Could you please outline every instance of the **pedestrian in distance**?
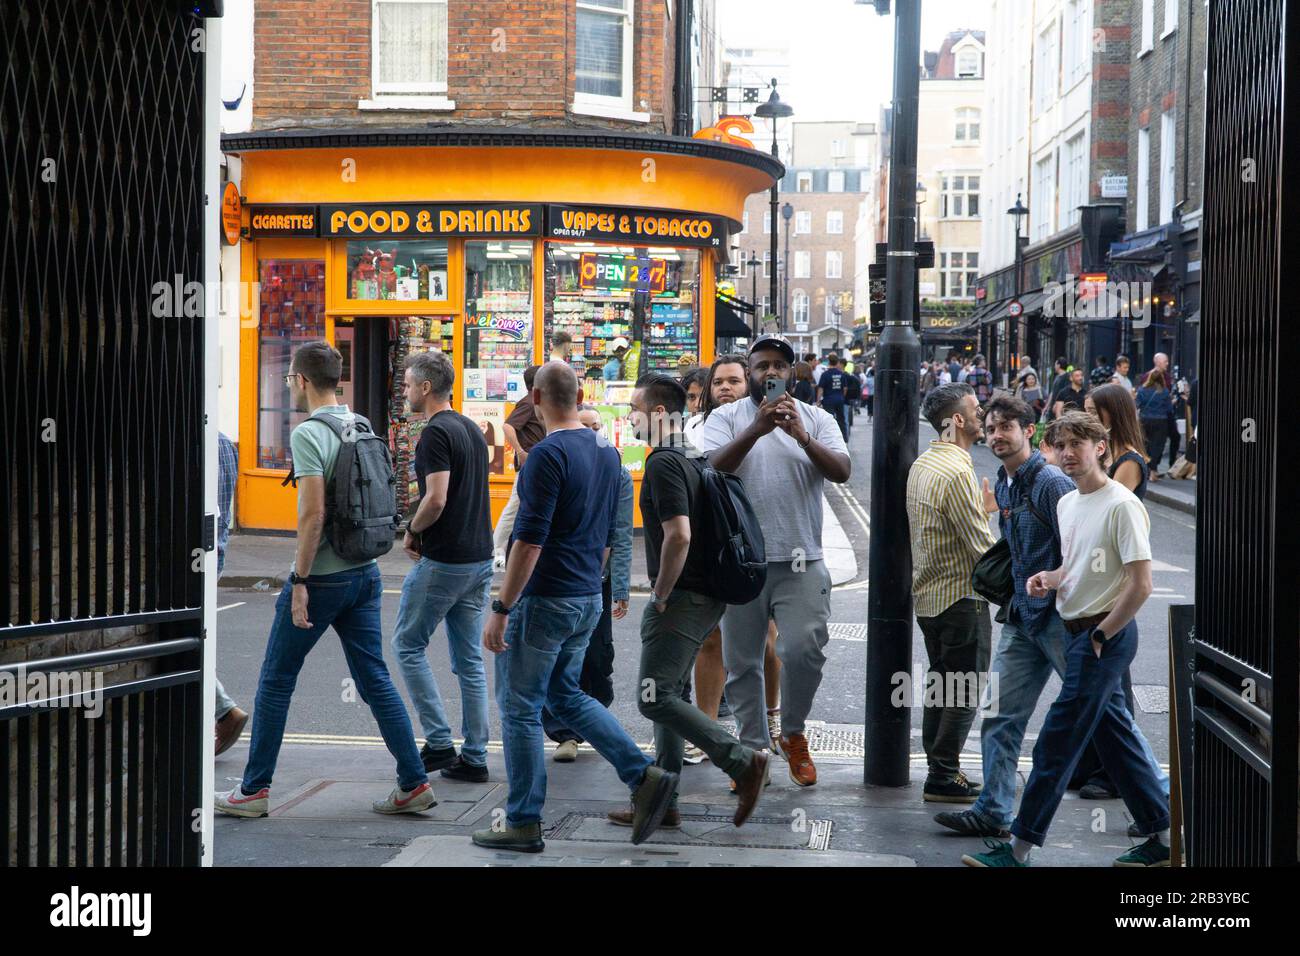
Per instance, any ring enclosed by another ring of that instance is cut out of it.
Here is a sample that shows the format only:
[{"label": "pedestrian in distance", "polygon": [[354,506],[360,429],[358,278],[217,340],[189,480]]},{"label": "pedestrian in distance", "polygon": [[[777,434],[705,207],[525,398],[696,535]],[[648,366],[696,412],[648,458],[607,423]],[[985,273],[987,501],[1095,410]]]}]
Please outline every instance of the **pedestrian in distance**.
[{"label": "pedestrian in distance", "polygon": [[1142,431],[1146,439],[1145,451],[1147,456],[1151,481],[1159,481],[1163,477],[1159,470],[1160,461],[1169,433],[1169,419],[1173,412],[1173,405],[1164,371],[1157,368],[1147,375],[1143,384],[1138,390],[1135,399]]},{"label": "pedestrian in distance", "polygon": [[1094,741],[1140,832],[1153,836],[1115,860],[1115,866],[1152,867],[1169,865],[1169,805],[1156,769],[1152,766],[1121,691],[1122,674],[1136,656],[1137,636],[1133,620],[1152,590],[1148,514],[1132,492],[1107,476],[1103,465],[1107,435],[1099,420],[1084,412],[1068,412],[1050,424],[1045,440],[1055,448],[1063,471],[1076,482],[1077,489],[1062,496],[1057,506],[1062,558],[1058,568],[1038,572],[1025,583],[1028,596],[1041,599],[1056,591],[1055,605],[1069,635],[1061,691],[1048,712],[1033,751],[1033,765],[1011,833],[1012,842],[990,842],[988,852],[963,856],[962,861],[972,867],[1028,866],[1032,849],[1043,845],[1074,768],[1090,740]]},{"label": "pedestrian in distance", "polygon": [[851,477],[851,462],[838,426],[825,410],[796,401],[790,393],[795,352],[783,336],[761,335],[750,347],[750,397],[713,410],[700,432],[701,446],[715,469],[736,474],[743,481],[766,540],[767,578],[760,596],[745,606],[729,605],[723,617],[723,651],[727,674],[726,696],[737,717],[740,740],[755,751],[771,746],[764,711],[763,651],[773,617],[778,629],[777,652],[781,662],[781,735],[778,742],[793,781],[802,787],[816,784],[816,768],[809,754],[805,729],[822,676],[827,645],[831,582],[823,557],[821,541],[824,481],[843,483]]},{"label": "pedestrian in distance", "polygon": [[[959,757],[975,717],[981,680],[989,666],[991,625],[988,602],[973,591],[970,579],[976,563],[996,542],[990,530],[987,515],[976,479],[970,449],[983,433],[974,387],[966,382],[938,387],[928,395],[921,413],[939,434],[913,462],[907,479],[907,508],[911,538],[914,610],[925,641],[929,664],[928,680],[945,689],[944,699],[937,704],[927,699],[922,722],[922,738],[929,768],[922,799],[933,802],[971,803],[978,797],[981,788],[970,782],[960,767]],[[948,700],[947,689],[951,687],[957,692]]]},{"label": "pedestrian in distance", "polygon": [[843,440],[847,443],[848,437],[848,423],[845,410],[847,384],[847,376],[840,367],[840,360],[837,354],[831,353],[827,358],[827,370],[817,382],[817,404],[831,415],[840,429]]},{"label": "pedestrian in distance", "polygon": [[[477,423],[450,407],[456,373],[450,359],[440,351],[428,350],[408,356],[404,377],[406,399],[413,413],[427,416],[413,455],[420,500],[405,530],[404,551],[415,563],[404,579],[392,645],[425,739],[420,754],[425,770],[450,779],[476,783],[488,781],[489,699],[480,639],[492,581],[493,549],[488,478],[488,448]],[[428,644],[441,623],[445,625],[447,648],[460,691],[463,745],[457,754],[443,701],[427,656]]]},{"label": "pedestrian in distance", "polygon": [[[746,746],[681,696],[681,691],[705,637],[719,624],[727,604],[713,596],[716,561],[707,548],[711,516],[701,477],[702,454],[685,440],[680,424],[685,414],[685,393],[675,381],[665,375],[649,375],[638,381],[631,402],[635,435],[650,446],[639,502],[644,520],[647,563],[653,593],[641,622],[640,713],[654,722],[656,766],[674,775],[681,773],[686,739],[696,746],[734,781],[739,803],[732,822],[739,827],[750,817],[768,777],[768,754]],[[613,823],[630,827],[635,820],[634,808],[608,814]],[[669,828],[681,827],[675,802],[666,813],[662,825]]]},{"label": "pedestrian in distance", "polygon": [[[385,800],[371,804],[374,811],[388,814],[421,812],[437,804],[415,742],[406,707],[389,674],[382,655],[381,600],[383,584],[374,556],[391,549],[397,520],[353,536],[334,521],[330,501],[338,500],[336,481],[352,481],[354,474],[376,486],[394,480],[385,443],[380,456],[387,464],[387,476],[372,456],[380,454],[368,422],[334,399],[342,371],[342,355],[325,341],[307,343],[294,352],[286,380],[293,406],[310,415],[291,432],[292,472],[298,491],[298,519],[294,563],[279,596],[258,682],[248,760],[241,783],[215,800],[216,811],[233,816],[262,817],[268,814],[270,789],[297,678],[307,656],[326,629],[332,626],[340,639],[352,680],[377,721],[386,746],[397,762],[397,786]],[[345,437],[354,445],[348,455],[357,467],[336,471]],[[361,497],[361,490],[354,484],[341,491]],[[381,491],[372,500],[384,504]]]},{"label": "pedestrian in distance", "polygon": [[[619,500],[612,551],[603,573],[601,614],[584,655],[579,682],[582,691],[606,707],[612,706],[614,698],[613,674],[615,651],[613,636],[613,621],[626,617],[629,601],[633,527],[633,482],[627,468],[623,467],[620,479]],[[556,717],[548,708],[543,708],[542,722],[545,735],[558,744],[552,759],[562,763],[576,761],[582,737]],[[603,438],[603,420],[594,407],[582,406],[579,410],[579,422]]]},{"label": "pedestrian in distance", "polygon": [[639,845],[656,830],[674,795],[678,777],[655,766],[605,707],[581,690],[580,677],[586,650],[601,612],[602,573],[615,542],[622,466],[618,451],[579,420],[578,381],[571,367],[550,361],[535,376],[533,400],[547,426],[547,436],[532,449],[518,480],[520,506],[503,581],[484,626],[483,647],[495,654],[495,680],[508,782],[506,816],[502,823],[473,833],[472,841],[481,847],[526,852],[543,851],[541,824],[546,794],[546,769],[541,720],[543,707],[593,746],[613,767],[631,794],[634,811],[631,841]]}]

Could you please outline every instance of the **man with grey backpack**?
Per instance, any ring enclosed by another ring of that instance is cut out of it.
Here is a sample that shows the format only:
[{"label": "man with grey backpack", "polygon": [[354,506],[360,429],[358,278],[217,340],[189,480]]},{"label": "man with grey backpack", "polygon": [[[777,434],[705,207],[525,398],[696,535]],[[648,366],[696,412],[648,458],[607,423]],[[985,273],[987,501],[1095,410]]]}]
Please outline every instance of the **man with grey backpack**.
[{"label": "man with grey backpack", "polygon": [[385,800],[371,804],[377,813],[414,813],[436,805],[415,741],[409,716],[383,661],[380,607],[383,585],[375,559],[392,548],[397,525],[395,484],[387,443],[375,436],[367,421],[334,401],[343,363],[339,352],[323,341],[305,344],[294,353],[286,380],[293,405],[310,416],[291,433],[293,479],[298,489],[298,516],[295,560],[278,599],[256,693],[249,757],[241,784],[215,798],[216,811],[238,817],[265,817],[269,809],[269,791],[284,733],[292,693],[305,658],[328,627],[333,626],[342,643],[350,674],[362,699],[371,707],[386,745],[397,761],[397,786]]}]

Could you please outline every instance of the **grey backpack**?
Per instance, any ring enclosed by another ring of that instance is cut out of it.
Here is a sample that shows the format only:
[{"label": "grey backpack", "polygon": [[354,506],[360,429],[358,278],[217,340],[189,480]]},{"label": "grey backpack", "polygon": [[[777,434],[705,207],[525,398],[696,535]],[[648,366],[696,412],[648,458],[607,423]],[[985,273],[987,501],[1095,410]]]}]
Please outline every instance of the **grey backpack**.
[{"label": "grey backpack", "polygon": [[[332,481],[326,489],[326,515],[324,535],[339,556],[348,561],[362,561],[377,558],[392,549],[399,524],[396,484],[390,451],[387,442],[375,434],[368,420],[356,414],[348,422],[332,414],[326,413],[311,419],[323,423],[337,434],[341,442]],[[284,483],[297,481],[292,471]]]}]

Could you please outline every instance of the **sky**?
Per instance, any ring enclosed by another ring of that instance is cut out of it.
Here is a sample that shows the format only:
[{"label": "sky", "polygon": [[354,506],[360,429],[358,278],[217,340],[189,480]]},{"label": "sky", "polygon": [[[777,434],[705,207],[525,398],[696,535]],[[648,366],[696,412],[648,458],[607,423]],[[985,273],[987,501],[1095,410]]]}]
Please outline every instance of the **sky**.
[{"label": "sky", "polygon": [[[781,98],[795,109],[794,120],[828,120],[877,121],[880,106],[889,103],[892,90],[894,16],[879,16],[871,4],[856,5],[852,0],[718,0],[719,33],[725,46],[769,46],[787,43],[791,51],[791,80],[789,89],[780,89]],[[922,49],[937,51],[947,33],[961,28],[985,30],[989,12],[989,0],[924,0],[922,7]],[[893,0],[892,8],[916,0]]]}]

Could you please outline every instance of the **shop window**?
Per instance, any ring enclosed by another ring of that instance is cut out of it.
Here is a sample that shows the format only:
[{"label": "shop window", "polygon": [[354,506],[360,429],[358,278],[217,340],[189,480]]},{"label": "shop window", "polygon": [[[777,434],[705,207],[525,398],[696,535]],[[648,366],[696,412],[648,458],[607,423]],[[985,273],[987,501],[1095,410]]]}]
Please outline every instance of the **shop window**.
[{"label": "shop window", "polygon": [[353,240],[347,242],[347,298],[351,301],[375,301],[446,302],[449,296],[447,271],[448,243],[444,240]]},{"label": "shop window", "polygon": [[294,350],[305,343],[325,339],[325,264],[323,260],[295,260],[273,259],[259,262],[258,380],[257,467],[288,470],[291,460],[290,435],[294,427],[306,419],[306,413],[293,408],[286,380]]},{"label": "shop window", "polygon": [[502,475],[515,468],[505,439],[504,424],[511,404],[524,395],[524,372],[533,358],[532,286],[533,280],[532,242],[466,241],[464,248],[465,268],[464,359],[462,379],[462,413],[479,424],[491,452],[489,474]]},{"label": "shop window", "polygon": [[372,46],[374,95],[394,94],[400,95],[441,93],[447,91],[447,0],[373,0],[372,15]]},{"label": "shop window", "polygon": [[576,64],[575,97],[597,103],[606,103],[631,109],[633,0],[576,0]]}]

